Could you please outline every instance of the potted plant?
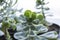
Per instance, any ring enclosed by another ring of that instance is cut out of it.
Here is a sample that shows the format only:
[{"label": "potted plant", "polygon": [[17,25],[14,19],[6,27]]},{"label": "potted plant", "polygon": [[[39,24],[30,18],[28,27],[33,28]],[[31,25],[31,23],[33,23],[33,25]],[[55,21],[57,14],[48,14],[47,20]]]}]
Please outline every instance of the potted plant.
[{"label": "potted plant", "polygon": [[[0,13],[1,17],[0,21],[1,25],[1,28],[0,28],[2,32],[3,30],[2,34],[4,35],[2,36],[0,38],[3,38],[1,39],[0,40],[57,40],[58,34],[55,30],[49,30],[49,27],[46,25],[49,23],[46,22],[43,8],[43,5],[41,6],[42,8],[41,7],[42,11],[42,14],[37,14],[37,13],[30,10],[27,10],[23,13],[25,14],[23,14],[18,17],[13,14],[18,10],[16,10],[12,9],[13,4],[12,6],[12,0],[10,0],[10,2],[9,3],[4,0],[0,0],[0,2],[4,4],[5,2],[6,5],[1,9],[0,10],[1,15]],[[43,4],[42,2],[45,0],[41,1],[41,4]],[[16,1],[14,5],[16,4],[17,0]],[[3,14],[2,15],[2,13],[3,13]],[[13,16],[14,16],[14,17],[13,18]],[[4,31],[4,34],[3,33]]]}]

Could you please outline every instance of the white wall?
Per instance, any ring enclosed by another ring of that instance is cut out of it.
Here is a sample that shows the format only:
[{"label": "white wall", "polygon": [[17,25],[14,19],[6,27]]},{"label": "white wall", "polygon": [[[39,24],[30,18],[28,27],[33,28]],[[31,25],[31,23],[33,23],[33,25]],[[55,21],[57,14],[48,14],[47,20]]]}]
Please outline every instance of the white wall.
[{"label": "white wall", "polygon": [[[44,1],[49,2],[48,6],[50,9],[50,11],[54,16],[50,18],[60,18],[60,0],[46,0]],[[31,10],[36,11],[35,8],[35,1],[37,0],[18,0],[18,2],[15,7],[15,8],[19,9],[24,8],[23,12],[24,11],[28,9]]]},{"label": "white wall", "polygon": [[49,6],[54,16],[52,17],[55,18],[59,18],[60,20],[60,0],[48,0],[49,2],[48,6]]}]

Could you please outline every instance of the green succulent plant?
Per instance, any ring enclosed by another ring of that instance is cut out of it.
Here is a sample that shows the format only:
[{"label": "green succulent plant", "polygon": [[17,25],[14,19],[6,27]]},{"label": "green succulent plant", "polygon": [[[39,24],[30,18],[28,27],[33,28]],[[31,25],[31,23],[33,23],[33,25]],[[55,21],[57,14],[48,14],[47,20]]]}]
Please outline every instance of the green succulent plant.
[{"label": "green succulent plant", "polygon": [[[20,18],[20,20],[21,22],[20,23],[17,23],[17,26],[16,27],[17,27],[17,32],[14,34],[14,38],[16,38],[17,40],[50,40],[51,39],[52,40],[52,39],[57,39],[58,35],[56,31],[50,31],[50,32],[48,32],[48,28],[41,23],[40,23],[41,22],[41,20],[44,20],[44,18],[43,15],[40,14],[39,15],[37,14],[35,12],[33,13],[31,10],[27,10],[25,12],[23,15],[20,15],[19,19]],[[34,16],[32,17],[32,16]],[[36,17],[34,18],[34,17]],[[33,15],[32,15],[33,14]],[[22,21],[21,21],[22,20]],[[39,35],[38,35],[39,34]]]},{"label": "green succulent plant", "polygon": [[[6,0],[0,0],[0,7],[3,7],[1,8],[0,9],[0,13],[1,21],[0,19],[1,26],[0,30],[4,32],[4,37],[5,35],[6,40],[12,40],[10,35],[8,31],[8,29],[12,28],[14,31],[16,28],[16,22],[14,18],[10,16],[14,16],[13,15],[15,12],[14,8],[13,10],[12,7],[13,6],[17,3],[17,0],[15,0],[15,3],[13,3],[13,0],[9,0],[9,2]],[[3,6],[3,4],[4,4],[4,5]]]},{"label": "green succulent plant", "polygon": [[36,9],[40,9],[42,10],[38,12],[40,13],[41,12],[42,13],[44,18],[46,18],[45,13],[45,11],[49,10],[49,8],[44,6],[47,4],[49,4],[47,3],[49,2],[45,3],[45,0],[36,0]]},{"label": "green succulent plant", "polygon": [[[7,40],[11,40],[11,37],[8,31],[8,29],[11,27],[14,31],[16,28],[16,26],[14,21],[16,21],[9,18],[6,19],[3,19],[2,24],[2,28],[1,29],[4,33],[5,36]],[[6,17],[5,16],[5,18],[6,18]]]},{"label": "green succulent plant", "polygon": [[[14,10],[12,9],[12,6],[14,6],[17,3],[17,0],[16,1],[14,4],[12,4],[12,0],[9,0],[10,2],[8,3],[3,0],[0,0],[0,3],[3,3],[3,1],[5,2],[6,5],[2,9],[0,9],[0,15],[2,17],[2,21],[1,22],[2,23],[2,27],[1,30],[3,31],[7,40],[12,40],[11,37],[8,31],[9,28],[12,27],[13,30],[15,30],[15,29],[17,30],[17,33],[14,34],[14,38],[16,38],[17,40],[55,40],[56,39],[57,40],[58,35],[56,31],[50,31],[50,32],[48,32],[48,28],[45,25],[42,24],[44,23],[44,18],[45,18],[45,16],[43,11],[43,5],[46,4],[43,2],[45,0],[41,1],[41,0],[37,0],[37,5],[39,6],[39,5],[42,5],[42,13],[43,13],[43,15],[40,14],[38,15],[36,12],[32,12],[31,10],[26,10],[23,15],[20,15],[20,17],[16,17],[16,16],[15,17],[10,17],[13,16],[13,14],[15,13],[16,10]],[[40,35],[38,35],[39,33]],[[4,13],[2,14],[2,13]],[[42,3],[43,2],[43,3]],[[2,5],[2,4],[1,4]]]}]

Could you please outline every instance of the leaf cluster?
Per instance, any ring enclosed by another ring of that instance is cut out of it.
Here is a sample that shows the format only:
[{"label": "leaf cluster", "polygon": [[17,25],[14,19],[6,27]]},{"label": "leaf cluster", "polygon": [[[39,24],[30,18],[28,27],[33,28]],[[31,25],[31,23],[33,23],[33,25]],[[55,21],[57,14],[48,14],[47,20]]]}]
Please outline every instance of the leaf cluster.
[{"label": "leaf cluster", "polygon": [[[43,15],[39,14],[36,13],[31,11],[32,10],[26,10],[23,15],[20,15],[19,20],[21,22],[17,23],[17,33],[14,34],[14,38],[18,39],[19,40],[46,40],[53,39],[57,39],[58,35],[56,31],[52,31],[48,32],[48,28],[41,23],[42,19],[43,21],[44,19]],[[39,34],[41,35],[38,35]]]}]

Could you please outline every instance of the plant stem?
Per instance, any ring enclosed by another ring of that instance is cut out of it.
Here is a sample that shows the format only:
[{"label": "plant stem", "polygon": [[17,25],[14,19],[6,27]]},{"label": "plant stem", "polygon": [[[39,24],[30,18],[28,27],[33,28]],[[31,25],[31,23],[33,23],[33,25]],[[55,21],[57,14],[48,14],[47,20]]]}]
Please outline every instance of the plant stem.
[{"label": "plant stem", "polygon": [[6,39],[8,40],[12,40],[10,35],[8,31],[8,29],[6,29]]},{"label": "plant stem", "polygon": [[30,25],[31,25],[31,23],[28,27],[29,27],[29,40],[33,40],[35,39],[31,36],[30,35],[32,34],[30,34],[32,30]]},{"label": "plant stem", "polygon": [[42,13],[44,17],[45,20],[44,8],[43,5],[43,0],[40,2],[42,3],[41,6]]},{"label": "plant stem", "polygon": [[11,40],[11,38],[7,28],[5,27],[4,26],[1,30],[5,33],[6,40]]}]

